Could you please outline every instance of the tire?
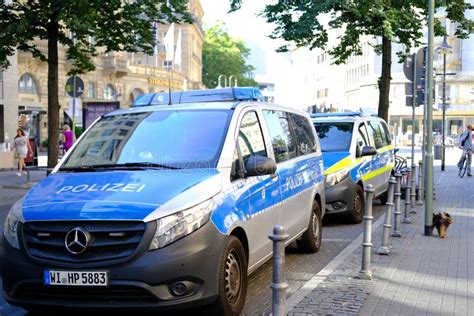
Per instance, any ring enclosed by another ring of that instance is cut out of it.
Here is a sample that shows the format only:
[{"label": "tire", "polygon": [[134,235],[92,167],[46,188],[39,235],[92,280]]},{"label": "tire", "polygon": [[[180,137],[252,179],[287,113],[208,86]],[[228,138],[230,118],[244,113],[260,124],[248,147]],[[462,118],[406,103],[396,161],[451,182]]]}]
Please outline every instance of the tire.
[{"label": "tire", "polygon": [[239,239],[234,236],[230,236],[225,243],[224,248],[219,267],[219,290],[218,297],[214,305],[218,315],[235,316],[239,315],[243,308],[245,303],[247,288],[247,258],[242,244]]},{"label": "tire", "polygon": [[307,230],[303,234],[300,239],[297,240],[297,245],[300,250],[306,253],[316,253],[320,249],[322,237],[322,227],[321,208],[318,202],[313,200],[312,213],[309,222]]},{"label": "tire", "polygon": [[380,194],[379,199],[382,205],[386,205],[388,198],[388,188],[387,191],[385,191],[381,196]]},{"label": "tire", "polygon": [[358,224],[358,223],[362,222],[364,214],[365,203],[364,196],[364,192],[361,186],[357,185],[354,192],[354,195],[352,203],[352,210],[350,214],[348,216],[349,221],[354,224]]}]

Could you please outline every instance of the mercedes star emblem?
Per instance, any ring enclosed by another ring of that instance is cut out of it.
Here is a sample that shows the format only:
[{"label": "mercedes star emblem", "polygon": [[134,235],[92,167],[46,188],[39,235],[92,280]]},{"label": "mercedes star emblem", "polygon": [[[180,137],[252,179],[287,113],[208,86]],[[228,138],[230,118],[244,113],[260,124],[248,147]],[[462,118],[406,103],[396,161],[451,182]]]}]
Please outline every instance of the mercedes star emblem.
[{"label": "mercedes star emblem", "polygon": [[90,236],[88,232],[84,229],[80,227],[75,227],[69,231],[66,235],[65,240],[65,244],[66,248],[70,253],[75,254],[80,254],[84,252],[89,246]]}]

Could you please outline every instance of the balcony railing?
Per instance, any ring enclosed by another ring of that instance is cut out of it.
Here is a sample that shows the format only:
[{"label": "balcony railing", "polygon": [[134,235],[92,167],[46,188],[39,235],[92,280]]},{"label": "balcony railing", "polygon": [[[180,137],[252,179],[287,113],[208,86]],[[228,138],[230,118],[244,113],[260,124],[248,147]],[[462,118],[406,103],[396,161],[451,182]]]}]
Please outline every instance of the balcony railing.
[{"label": "balcony railing", "polygon": [[128,62],[126,58],[124,58],[116,56],[103,56],[101,65],[104,70],[103,71],[105,75],[110,75],[114,73],[119,76],[123,76],[129,73],[128,64]]}]

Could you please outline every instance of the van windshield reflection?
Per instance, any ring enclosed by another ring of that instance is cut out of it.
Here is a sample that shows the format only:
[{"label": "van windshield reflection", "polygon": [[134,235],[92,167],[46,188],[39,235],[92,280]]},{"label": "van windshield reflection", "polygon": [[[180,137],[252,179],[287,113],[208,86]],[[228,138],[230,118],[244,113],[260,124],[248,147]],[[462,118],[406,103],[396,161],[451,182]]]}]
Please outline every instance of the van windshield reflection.
[{"label": "van windshield reflection", "polygon": [[161,168],[172,169],[195,168],[215,168],[219,157],[228,127],[231,114],[230,110],[163,110],[154,112],[131,113],[107,116],[103,118],[92,127],[70,155],[60,170],[65,170],[77,171],[96,168],[100,169],[111,168]]}]

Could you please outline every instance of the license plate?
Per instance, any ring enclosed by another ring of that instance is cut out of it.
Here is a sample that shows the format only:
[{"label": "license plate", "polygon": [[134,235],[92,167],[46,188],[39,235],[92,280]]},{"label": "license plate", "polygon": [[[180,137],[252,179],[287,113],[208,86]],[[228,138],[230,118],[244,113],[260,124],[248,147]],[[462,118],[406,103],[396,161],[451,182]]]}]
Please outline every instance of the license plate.
[{"label": "license plate", "polygon": [[44,270],[44,284],[47,285],[72,286],[108,286],[108,271],[84,271]]}]

